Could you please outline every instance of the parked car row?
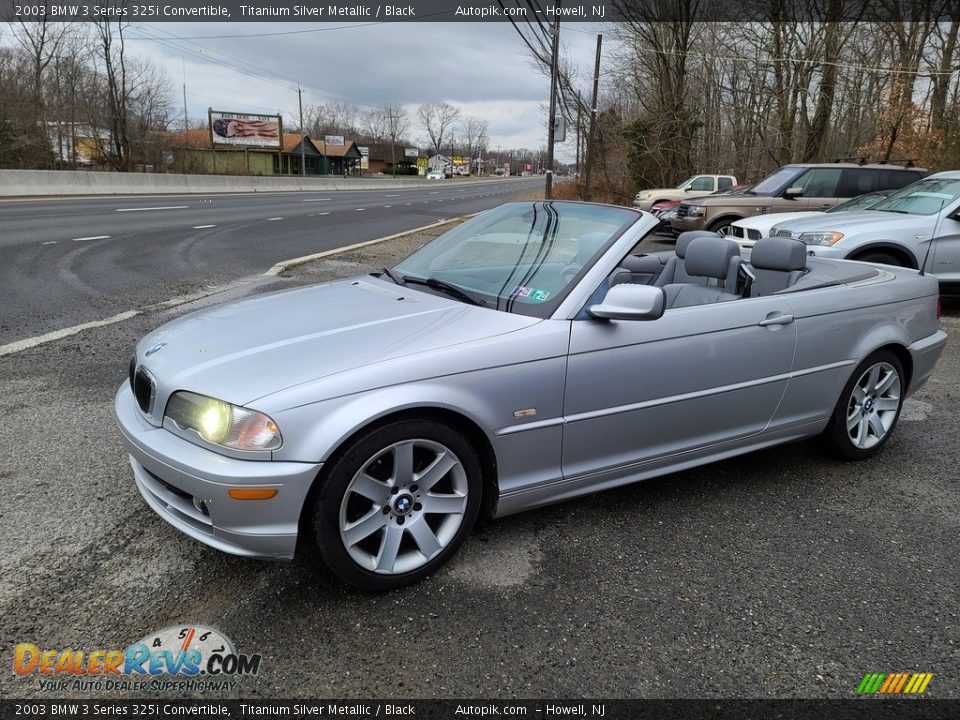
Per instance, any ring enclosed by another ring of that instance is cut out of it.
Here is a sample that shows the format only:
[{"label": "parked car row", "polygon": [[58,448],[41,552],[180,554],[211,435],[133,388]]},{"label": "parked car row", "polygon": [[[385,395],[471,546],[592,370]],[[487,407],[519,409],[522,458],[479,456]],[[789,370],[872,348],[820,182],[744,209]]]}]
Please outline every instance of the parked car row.
[{"label": "parked car row", "polygon": [[960,283],[960,170],[930,175],[926,169],[886,164],[831,163],[786,165],[752,186],[678,201],[661,201],[651,210],[660,219],[658,233],[674,235],[691,230],[709,230],[723,233],[747,248],[763,237],[786,237],[804,242],[808,255],[864,261],[924,270],[946,283]]}]

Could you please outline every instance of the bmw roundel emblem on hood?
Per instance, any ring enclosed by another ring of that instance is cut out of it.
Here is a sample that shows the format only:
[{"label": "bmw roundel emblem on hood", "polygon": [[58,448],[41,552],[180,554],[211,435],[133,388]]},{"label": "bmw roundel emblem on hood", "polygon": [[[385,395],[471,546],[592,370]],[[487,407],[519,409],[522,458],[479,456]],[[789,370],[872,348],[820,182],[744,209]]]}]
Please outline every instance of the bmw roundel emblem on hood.
[{"label": "bmw roundel emblem on hood", "polygon": [[163,341],[155,344],[146,350],[145,356],[150,356],[158,351],[167,344]]}]

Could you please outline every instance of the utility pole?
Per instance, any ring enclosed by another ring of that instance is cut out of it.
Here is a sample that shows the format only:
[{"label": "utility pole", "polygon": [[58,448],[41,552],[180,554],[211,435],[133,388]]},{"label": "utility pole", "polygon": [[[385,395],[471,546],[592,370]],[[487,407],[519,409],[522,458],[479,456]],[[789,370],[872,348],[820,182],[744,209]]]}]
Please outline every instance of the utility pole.
[{"label": "utility pole", "polygon": [[[183,56],[182,57],[183,87],[182,85],[183,93],[184,129],[183,145],[186,147],[189,143],[187,138],[189,127],[188,121],[187,100],[186,86],[185,63]],[[186,151],[181,151],[181,172],[185,173],[186,169]],[[71,133],[73,133],[73,129],[71,126]]]},{"label": "utility pole", "polygon": [[595,156],[595,131],[598,97],[598,87],[600,71],[602,40],[602,35],[598,34],[597,38],[595,68],[588,138],[586,152],[586,160],[585,179],[581,198],[585,201],[590,201],[592,168]]},{"label": "utility pole", "polygon": [[[301,166],[301,176],[305,176],[305,141],[306,137],[303,117],[302,94],[302,90],[298,82],[299,119],[301,138],[300,144]],[[283,141],[281,137],[281,146],[282,148]]]},{"label": "utility pole", "polygon": [[555,127],[557,104],[557,80],[560,25],[559,18],[555,18],[552,29],[551,75],[550,84],[550,98],[548,126],[547,166],[545,184],[545,199],[550,200],[552,195],[555,131]]},{"label": "utility pole", "polygon": [[577,110],[576,133],[576,151],[575,176],[579,181],[579,177],[581,168],[581,143],[582,111],[582,101],[581,94],[578,90],[577,95]]}]

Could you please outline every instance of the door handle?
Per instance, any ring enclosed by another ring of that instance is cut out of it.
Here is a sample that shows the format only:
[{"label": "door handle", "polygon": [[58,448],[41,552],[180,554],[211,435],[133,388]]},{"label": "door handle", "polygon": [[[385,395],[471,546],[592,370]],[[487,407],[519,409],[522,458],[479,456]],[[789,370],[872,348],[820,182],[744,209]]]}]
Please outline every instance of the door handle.
[{"label": "door handle", "polygon": [[757,323],[759,326],[764,327],[784,325],[791,324],[794,320],[794,316],[791,314],[783,314],[773,317],[769,317]]}]

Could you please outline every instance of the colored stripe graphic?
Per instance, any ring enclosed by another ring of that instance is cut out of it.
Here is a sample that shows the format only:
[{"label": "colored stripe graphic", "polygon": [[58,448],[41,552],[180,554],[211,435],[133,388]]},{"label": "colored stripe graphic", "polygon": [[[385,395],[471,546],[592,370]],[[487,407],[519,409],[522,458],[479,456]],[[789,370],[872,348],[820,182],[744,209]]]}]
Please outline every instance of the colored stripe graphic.
[{"label": "colored stripe graphic", "polygon": [[903,673],[866,673],[856,690],[856,694],[923,694],[933,677],[933,673]]}]

